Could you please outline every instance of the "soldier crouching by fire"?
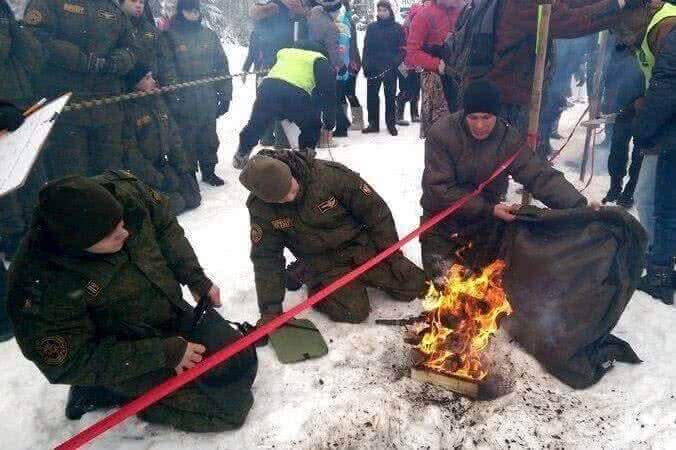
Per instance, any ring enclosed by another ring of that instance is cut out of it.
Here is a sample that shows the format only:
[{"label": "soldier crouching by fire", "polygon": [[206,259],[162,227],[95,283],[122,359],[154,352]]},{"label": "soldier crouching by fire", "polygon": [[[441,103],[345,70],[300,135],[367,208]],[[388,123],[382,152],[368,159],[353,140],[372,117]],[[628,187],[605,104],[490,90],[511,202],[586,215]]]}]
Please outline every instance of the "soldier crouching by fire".
[{"label": "soldier crouching by fire", "polygon": [[[111,407],[136,397],[176,374],[193,367],[206,356],[242,336],[211,308],[198,326],[193,326],[193,308],[182,298],[181,285],[189,286],[195,297],[207,297],[214,306],[220,306],[220,291],[204,273],[191,246],[171,211],[167,197],[146,186],[128,172],[115,171],[91,178],[72,176],[48,184],[41,192],[32,228],[22,243],[10,270],[9,281],[8,310],[19,345],[24,355],[38,367],[51,383],[72,385],[65,414],[71,419],[78,419],[86,412],[103,407]],[[237,428],[243,424],[253,401],[251,389],[257,370],[256,350],[248,349],[139,414],[142,419],[194,432],[213,432]]]},{"label": "soldier crouching by fire", "polygon": [[[288,248],[301,262],[304,267],[302,280],[313,293],[365,262],[399,240],[391,212],[383,199],[356,173],[341,164],[312,158],[303,152],[281,151],[277,152],[264,150],[249,161],[240,177],[240,181],[251,193],[247,203],[251,220],[251,258],[254,266],[257,294],[262,323],[282,314],[285,291],[285,266],[284,249]],[[371,311],[366,286],[381,289],[398,301],[411,301],[421,295],[426,287],[423,272],[400,252],[314,306],[335,321],[357,323],[365,321]]]}]

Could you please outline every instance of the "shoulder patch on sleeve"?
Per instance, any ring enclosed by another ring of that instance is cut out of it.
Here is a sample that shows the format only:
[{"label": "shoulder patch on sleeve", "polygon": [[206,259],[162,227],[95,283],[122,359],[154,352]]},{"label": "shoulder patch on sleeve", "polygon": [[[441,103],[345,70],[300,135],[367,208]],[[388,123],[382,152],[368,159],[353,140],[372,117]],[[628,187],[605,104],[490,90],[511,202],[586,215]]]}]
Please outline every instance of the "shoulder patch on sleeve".
[{"label": "shoulder patch on sleeve", "polygon": [[362,182],[360,186],[360,189],[365,196],[370,196],[373,194],[373,190],[372,189],[366,182]]},{"label": "shoulder patch on sleeve", "polygon": [[37,350],[44,362],[49,365],[62,365],[68,355],[68,344],[66,339],[62,336],[49,336],[39,340],[37,343]]},{"label": "shoulder patch on sleeve", "polygon": [[24,22],[30,25],[37,25],[43,22],[43,16],[42,13],[38,10],[34,9],[30,9],[25,13],[24,18]]},{"label": "shoulder patch on sleeve", "polygon": [[280,218],[272,220],[271,223],[274,229],[282,231],[289,229],[293,227],[293,223],[292,219],[288,218],[284,217],[286,218]]},{"label": "shoulder patch on sleeve", "polygon": [[162,203],[163,199],[163,198],[162,194],[151,188],[148,188],[149,191],[154,203],[159,205],[160,204]]},{"label": "shoulder patch on sleeve", "polygon": [[261,227],[257,224],[252,224],[251,229],[251,241],[255,244],[257,244],[262,240],[263,236],[263,231]]},{"label": "shoulder patch on sleeve", "polygon": [[338,203],[336,198],[332,195],[330,198],[316,206],[322,215],[323,214],[332,209],[336,207]]}]

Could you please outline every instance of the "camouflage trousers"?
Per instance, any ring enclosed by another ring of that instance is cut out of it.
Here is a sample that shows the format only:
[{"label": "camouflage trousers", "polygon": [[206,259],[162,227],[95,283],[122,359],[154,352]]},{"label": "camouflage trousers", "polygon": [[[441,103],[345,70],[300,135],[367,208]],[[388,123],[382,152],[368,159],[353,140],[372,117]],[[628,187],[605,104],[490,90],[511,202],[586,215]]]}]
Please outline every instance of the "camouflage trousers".
[{"label": "camouflage trousers", "polygon": [[196,172],[198,164],[202,175],[213,173],[218,162],[218,158],[217,154],[219,145],[219,140],[216,127],[216,119],[201,118],[196,120],[187,118],[179,122],[185,150],[189,158],[192,160]]},{"label": "camouflage trousers", "polygon": [[[370,311],[370,304],[367,287],[376,288],[385,292],[397,301],[409,302],[423,295],[425,288],[425,278],[422,270],[409,260],[404,258],[405,267],[403,277],[394,271],[390,260],[386,260],[357,279],[329,296],[324,300],[316,305],[315,309],[325,314],[331,319],[337,322],[359,323],[364,321],[368,318]],[[311,284],[310,294],[314,293],[352,270],[358,263],[354,265],[345,265],[332,268],[320,274],[315,274]]]}]

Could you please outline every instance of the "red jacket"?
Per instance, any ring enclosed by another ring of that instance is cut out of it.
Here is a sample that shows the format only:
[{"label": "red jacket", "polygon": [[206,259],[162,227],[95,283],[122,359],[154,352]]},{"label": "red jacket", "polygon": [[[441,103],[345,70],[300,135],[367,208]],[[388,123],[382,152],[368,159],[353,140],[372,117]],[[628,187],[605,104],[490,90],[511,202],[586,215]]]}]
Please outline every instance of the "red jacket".
[{"label": "red jacket", "polygon": [[437,72],[440,63],[440,59],[429,54],[422,50],[425,45],[439,45],[443,44],[449,33],[455,29],[455,24],[460,12],[460,8],[441,8],[434,0],[426,3],[415,15],[412,22],[408,36],[406,50],[406,65],[410,67],[421,67],[425,70],[432,72]]}]

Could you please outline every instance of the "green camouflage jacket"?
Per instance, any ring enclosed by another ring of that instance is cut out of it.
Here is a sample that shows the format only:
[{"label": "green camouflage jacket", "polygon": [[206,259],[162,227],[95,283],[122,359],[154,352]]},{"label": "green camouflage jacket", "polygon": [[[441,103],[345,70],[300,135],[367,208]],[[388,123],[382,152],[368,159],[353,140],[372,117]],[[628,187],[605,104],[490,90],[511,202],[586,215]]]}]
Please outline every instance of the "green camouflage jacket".
[{"label": "green camouflage jacket", "polygon": [[38,219],[22,245],[11,267],[9,277],[8,308],[18,343],[24,355],[36,364],[51,383],[60,384],[109,386],[124,394],[136,395],[149,387],[147,379],[167,376],[165,348],[168,339],[176,339],[179,316],[191,312],[191,307],[182,299],[181,284],[187,285],[205,295],[213,284],[205,275],[189,242],[168,207],[166,197],[148,188],[128,172],[116,170],[93,178],[109,190],[124,207],[124,220],[130,235],[122,251],[111,255],[64,254],[52,242]]}]

